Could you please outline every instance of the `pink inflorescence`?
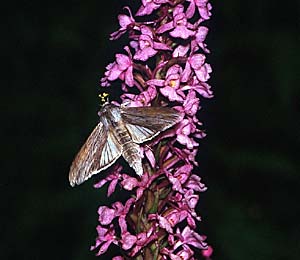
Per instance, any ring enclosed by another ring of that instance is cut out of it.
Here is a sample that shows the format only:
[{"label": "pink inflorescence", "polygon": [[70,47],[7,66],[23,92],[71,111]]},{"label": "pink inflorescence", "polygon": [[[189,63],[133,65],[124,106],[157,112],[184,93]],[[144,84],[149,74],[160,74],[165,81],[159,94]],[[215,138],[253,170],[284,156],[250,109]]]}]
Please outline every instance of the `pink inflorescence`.
[{"label": "pink inflorescence", "polygon": [[210,259],[213,250],[205,241],[206,237],[196,232],[197,223],[201,220],[195,209],[199,200],[199,194],[207,189],[197,174],[197,163],[195,159],[199,144],[199,139],[205,137],[205,132],[201,128],[201,123],[197,117],[201,99],[214,97],[207,82],[211,72],[211,66],[207,63],[205,54],[209,53],[205,40],[209,29],[202,24],[211,17],[211,4],[206,0],[142,0],[141,5],[134,16],[129,7],[124,7],[124,13],[118,16],[120,26],[119,30],[111,34],[111,40],[117,40],[123,35],[128,35],[128,45],[124,47],[124,53],[115,54],[115,61],[109,64],[106,68],[105,76],[101,79],[101,85],[107,87],[113,83],[120,84],[123,92],[120,98],[123,102],[127,102],[132,106],[153,106],[168,105],[184,114],[184,118],[173,128],[161,133],[158,137],[142,146],[144,157],[144,173],[141,177],[131,174],[126,174],[120,165],[116,164],[104,179],[97,183],[94,187],[99,188],[108,183],[108,197],[116,190],[117,185],[132,194],[124,204],[118,201],[109,206],[100,206],[98,210],[99,218],[96,243],[90,250],[98,249],[97,255],[104,254],[112,244],[118,246],[123,254],[112,258],[116,260],[127,259]]}]

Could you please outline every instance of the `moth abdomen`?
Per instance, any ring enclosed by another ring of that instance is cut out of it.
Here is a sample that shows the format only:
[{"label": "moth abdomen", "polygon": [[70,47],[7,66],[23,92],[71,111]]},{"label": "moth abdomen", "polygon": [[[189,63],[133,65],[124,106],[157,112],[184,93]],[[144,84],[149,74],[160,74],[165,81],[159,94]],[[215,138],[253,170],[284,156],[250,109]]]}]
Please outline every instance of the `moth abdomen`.
[{"label": "moth abdomen", "polygon": [[140,177],[143,173],[142,162],[142,158],[141,153],[140,146],[132,141],[129,142],[123,145],[123,148],[122,153],[123,157],[135,171]]},{"label": "moth abdomen", "polygon": [[119,122],[118,123],[114,129],[115,135],[118,142],[122,147],[122,155],[124,159],[128,162],[129,166],[133,168],[138,175],[142,175],[143,172],[142,167],[142,162],[141,157],[140,146],[133,141],[131,136],[126,127],[125,128],[123,121]]},{"label": "moth abdomen", "polygon": [[125,127],[116,127],[115,130],[118,142],[123,146],[124,144],[129,142],[132,141],[130,136],[128,132]]}]

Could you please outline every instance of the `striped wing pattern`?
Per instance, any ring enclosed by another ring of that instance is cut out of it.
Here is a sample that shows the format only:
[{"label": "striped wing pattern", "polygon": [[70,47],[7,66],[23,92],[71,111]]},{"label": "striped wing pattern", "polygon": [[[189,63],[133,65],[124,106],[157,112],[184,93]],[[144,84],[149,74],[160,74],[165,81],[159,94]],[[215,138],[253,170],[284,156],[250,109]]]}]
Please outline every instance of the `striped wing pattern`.
[{"label": "striped wing pattern", "polygon": [[70,168],[69,179],[71,186],[79,185],[93,175],[96,174],[112,165],[118,158],[121,154],[122,148],[118,143],[113,135],[102,126],[104,125],[100,122],[95,128],[90,135],[76,156]]}]

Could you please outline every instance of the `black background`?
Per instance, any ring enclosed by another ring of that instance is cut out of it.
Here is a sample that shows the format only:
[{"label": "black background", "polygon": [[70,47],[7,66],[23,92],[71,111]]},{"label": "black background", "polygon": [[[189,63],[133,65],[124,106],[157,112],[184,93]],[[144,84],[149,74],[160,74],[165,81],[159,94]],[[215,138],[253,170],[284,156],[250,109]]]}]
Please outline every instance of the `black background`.
[{"label": "black background", "polygon": [[[1,91],[2,133],[0,194],[1,198],[0,259],[97,259],[89,249],[96,237],[97,207],[107,202],[106,189],[96,190],[91,187],[96,178],[74,189],[69,186],[67,175],[73,157],[97,122],[97,111],[99,107],[100,80],[108,63],[113,61],[115,52],[120,51],[126,37],[118,42],[108,41],[109,34],[118,29],[116,16],[126,4],[132,5],[140,1],[19,1],[3,8],[2,50]],[[298,259],[300,255],[299,192],[299,107],[300,7],[299,1],[238,1],[213,2],[213,18],[205,24],[210,28],[207,42],[212,53],[208,57],[208,61],[214,68],[209,82],[213,87],[215,98],[211,100],[203,100],[200,115],[209,137],[201,141],[198,157],[200,165],[198,172],[208,187],[208,191],[200,196],[199,209],[203,220],[200,226],[200,232],[208,235],[208,241],[214,248],[213,259],[232,260]]]}]

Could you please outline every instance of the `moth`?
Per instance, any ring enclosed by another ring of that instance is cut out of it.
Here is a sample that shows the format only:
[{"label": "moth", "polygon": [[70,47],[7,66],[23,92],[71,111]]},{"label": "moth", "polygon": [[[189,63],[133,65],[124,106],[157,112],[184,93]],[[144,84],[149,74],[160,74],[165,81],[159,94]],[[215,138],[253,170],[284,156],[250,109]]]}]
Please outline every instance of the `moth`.
[{"label": "moth", "polygon": [[76,156],[71,165],[69,175],[70,186],[73,186],[81,184],[92,176],[108,168],[121,156],[128,162],[129,166],[133,168],[137,175],[141,176],[143,174],[142,159],[140,144],[150,140],[157,136],[161,132],[171,127],[180,121],[182,117],[181,113],[171,108],[165,107],[130,107],[122,105],[118,106],[109,103],[105,103],[99,112],[100,121],[88,138]]}]

